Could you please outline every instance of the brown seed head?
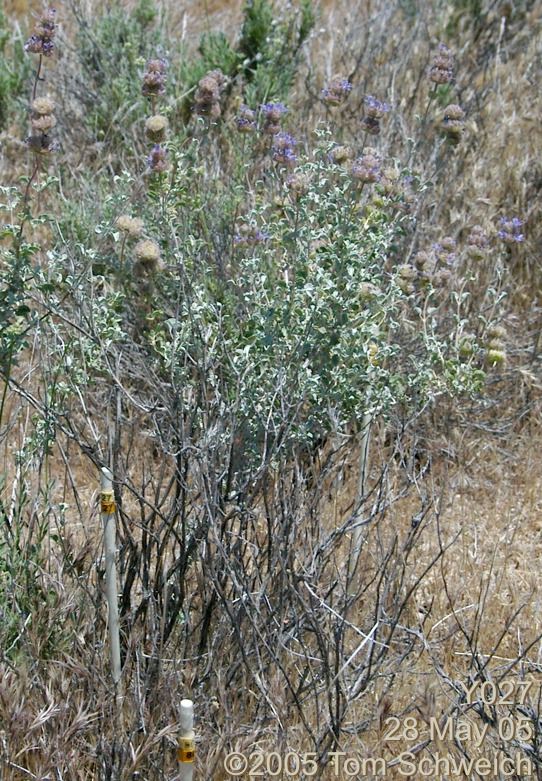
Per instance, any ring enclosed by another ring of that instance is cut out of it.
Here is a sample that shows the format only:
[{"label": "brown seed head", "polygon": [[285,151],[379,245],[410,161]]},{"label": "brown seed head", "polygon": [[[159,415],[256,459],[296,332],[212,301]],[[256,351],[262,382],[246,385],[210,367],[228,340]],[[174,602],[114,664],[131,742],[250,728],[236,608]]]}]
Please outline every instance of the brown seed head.
[{"label": "brown seed head", "polygon": [[147,138],[153,143],[158,144],[165,140],[168,126],[168,118],[162,115],[156,115],[147,119],[145,123],[145,133]]},{"label": "brown seed head", "polygon": [[137,243],[133,251],[135,258],[145,264],[154,265],[158,264],[161,260],[160,249],[158,245],[155,241],[148,239],[144,239]]},{"label": "brown seed head", "polygon": [[31,119],[31,123],[34,130],[40,133],[46,133],[51,130],[56,126],[57,122],[56,118],[51,115],[45,115],[33,114]]},{"label": "brown seed head", "polygon": [[51,114],[55,111],[56,105],[54,101],[50,97],[46,96],[37,98],[32,102],[32,110],[34,114],[41,115],[47,115]]},{"label": "brown seed head", "polygon": [[286,186],[295,198],[300,198],[304,195],[306,195],[310,188],[311,180],[310,175],[302,172],[298,172],[290,175],[286,181]]},{"label": "brown seed head", "polygon": [[338,164],[344,163],[352,159],[354,155],[353,150],[350,148],[352,147],[340,145],[332,149],[330,153],[330,157],[332,161]]},{"label": "brown seed head", "polygon": [[132,238],[139,238],[143,231],[143,221],[139,218],[135,218],[128,215],[120,215],[117,219],[115,224],[118,230],[126,234]]}]

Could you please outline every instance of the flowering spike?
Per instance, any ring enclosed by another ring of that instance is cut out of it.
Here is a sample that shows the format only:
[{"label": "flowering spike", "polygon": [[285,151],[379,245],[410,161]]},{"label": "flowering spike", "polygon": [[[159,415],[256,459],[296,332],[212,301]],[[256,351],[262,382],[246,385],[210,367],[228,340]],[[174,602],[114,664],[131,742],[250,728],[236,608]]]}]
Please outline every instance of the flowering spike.
[{"label": "flowering spike", "polygon": [[502,217],[498,220],[502,228],[498,232],[498,237],[503,241],[508,244],[520,243],[525,241],[525,236],[520,231],[521,226],[526,222],[516,217],[510,219]]},{"label": "flowering spike", "polygon": [[439,46],[439,51],[433,61],[429,77],[431,81],[438,85],[448,84],[453,81],[454,75],[454,66],[455,64],[454,57],[449,49],[448,49],[441,43]]},{"label": "flowering spike", "polygon": [[49,8],[42,13],[36,26],[36,30],[27,41],[24,48],[26,52],[40,54],[46,57],[51,57],[56,47],[53,39],[55,38],[58,26],[56,22],[56,8]]},{"label": "flowering spike", "polygon": [[336,106],[341,104],[351,91],[352,85],[348,79],[336,76],[332,80],[327,88],[323,89],[322,94],[322,98],[327,105]]}]

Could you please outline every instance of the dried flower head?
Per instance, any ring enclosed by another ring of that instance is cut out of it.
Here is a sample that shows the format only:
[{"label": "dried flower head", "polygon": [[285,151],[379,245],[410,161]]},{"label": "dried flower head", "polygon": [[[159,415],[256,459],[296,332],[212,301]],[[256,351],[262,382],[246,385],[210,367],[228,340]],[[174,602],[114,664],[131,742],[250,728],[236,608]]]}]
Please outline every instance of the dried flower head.
[{"label": "dried flower head", "polygon": [[220,70],[215,70],[210,72],[199,81],[194,100],[195,100],[194,110],[197,115],[204,117],[210,120],[216,119],[220,116],[221,112],[219,100],[221,90],[228,80]]},{"label": "dried flower head", "polygon": [[155,98],[162,97],[166,92],[166,83],[167,59],[155,59],[147,61],[146,70],[143,76],[142,93],[145,97]]},{"label": "dried flower head", "polygon": [[403,279],[412,280],[416,279],[417,275],[417,271],[415,267],[410,264],[404,264],[399,266],[397,270],[399,277]]},{"label": "dried flower head", "polygon": [[439,264],[449,266],[453,264],[456,260],[456,241],[451,237],[443,237],[439,243],[435,243],[432,247],[436,258]]},{"label": "dried flower head", "polygon": [[526,222],[516,217],[510,219],[502,217],[498,220],[501,226],[498,232],[498,237],[507,244],[512,244],[525,241],[525,236],[520,230],[521,226]]},{"label": "dried flower head", "polygon": [[377,155],[376,150],[367,149],[365,154],[358,159],[350,168],[350,173],[353,178],[363,184],[375,183],[379,181],[381,176],[380,168],[381,164],[381,158]]},{"label": "dried flower head", "polygon": [[423,272],[426,273],[430,272],[434,264],[433,258],[431,256],[427,251],[420,251],[416,253],[414,260],[415,265],[419,272]]},{"label": "dried flower head", "polygon": [[330,158],[334,163],[338,164],[342,164],[352,159],[354,155],[352,148],[348,146],[340,145],[331,150],[329,154]]},{"label": "dried flower head", "polygon": [[397,268],[397,283],[400,289],[406,294],[412,294],[415,290],[414,282],[418,275],[416,268],[410,264],[403,264]]},{"label": "dried flower head", "polygon": [[440,121],[440,129],[449,140],[453,142],[459,141],[463,132],[465,123],[465,113],[458,104],[449,104],[443,111]]},{"label": "dried flower head", "polygon": [[497,349],[490,349],[487,353],[486,360],[487,364],[493,368],[506,365],[507,360],[507,356],[505,350]]},{"label": "dried flower head", "polygon": [[32,102],[32,110],[34,114],[39,115],[48,115],[52,114],[55,110],[56,106],[55,102],[50,97],[46,96],[37,98]]},{"label": "dried flower head", "polygon": [[202,102],[211,102],[219,99],[219,86],[216,80],[212,76],[208,75],[200,79],[195,95],[195,99],[197,103]]},{"label": "dried flower head", "polygon": [[221,110],[220,106],[218,102],[208,103],[203,103],[195,104],[194,110],[197,115],[208,119],[209,120],[213,120],[218,119],[221,115]]},{"label": "dried flower head", "polygon": [[160,258],[160,249],[158,245],[154,240],[148,239],[144,239],[137,243],[133,251],[136,258],[145,262],[157,262]]},{"label": "dried flower head", "polygon": [[218,86],[220,94],[222,92],[229,82],[228,77],[219,69],[212,69],[207,75],[215,81]]},{"label": "dried flower head", "polygon": [[365,281],[360,284],[359,291],[360,296],[362,300],[370,301],[376,299],[381,292],[381,291],[377,286],[369,282]]},{"label": "dried flower head", "polygon": [[476,340],[475,335],[471,333],[466,333],[462,335],[459,344],[459,352],[460,356],[467,358],[472,356],[475,352]]},{"label": "dried flower head", "polygon": [[52,115],[46,115],[32,114],[31,121],[32,127],[36,132],[43,133],[47,133],[51,130],[56,126],[57,122],[56,118]]},{"label": "dried flower head", "polygon": [[412,280],[407,279],[400,277],[397,280],[397,284],[400,290],[406,295],[412,295],[415,291],[415,287]]},{"label": "dried flower head", "polygon": [[480,260],[486,257],[488,249],[489,240],[483,228],[478,225],[474,225],[466,241],[466,253],[469,258],[473,260]]},{"label": "dried flower head", "polygon": [[335,76],[329,84],[329,86],[322,91],[322,98],[326,104],[333,106],[337,106],[341,104],[351,91],[352,85],[348,79],[337,76]]},{"label": "dried flower head", "polygon": [[245,105],[242,105],[239,112],[239,116],[234,119],[239,132],[252,132],[256,130],[257,125],[256,116],[256,112]]},{"label": "dried flower head", "polygon": [[60,145],[58,141],[50,138],[46,133],[42,133],[39,135],[34,135],[26,138],[25,141],[31,151],[42,156],[51,156],[57,153],[60,149]]},{"label": "dried flower head", "polygon": [[133,252],[134,257],[133,270],[134,275],[139,278],[158,271],[164,266],[161,256],[159,246],[155,241],[148,239],[142,239],[135,246]]},{"label": "dried flower head", "polygon": [[450,280],[452,275],[449,268],[441,268],[436,271],[433,277],[433,283],[435,287],[439,287],[441,288],[446,286]]},{"label": "dried flower head", "polygon": [[36,26],[36,31],[28,40],[25,45],[25,51],[42,55],[49,58],[53,55],[55,48],[54,38],[58,27],[56,20],[56,8],[49,8],[42,13]]},{"label": "dried flower head", "polygon": [[167,151],[160,144],[156,144],[150,154],[147,160],[151,173],[160,174],[167,171]]},{"label": "dried flower head", "polygon": [[139,218],[135,218],[128,215],[122,215],[117,218],[115,225],[118,230],[132,238],[139,238],[143,231],[144,226],[143,221]]},{"label": "dried flower head", "polygon": [[507,337],[507,331],[505,327],[501,325],[494,325],[489,328],[488,332],[488,336],[490,340],[497,340],[504,341]]},{"label": "dried flower head", "polygon": [[297,144],[297,139],[286,132],[282,131],[273,136],[273,143],[270,151],[272,156],[275,161],[287,164],[296,162],[297,156],[294,151],[294,148]]},{"label": "dried flower head", "polygon": [[163,115],[155,115],[148,118],[145,123],[145,133],[148,140],[156,144],[163,142],[166,138],[168,125],[168,119]]},{"label": "dried flower head", "polygon": [[288,110],[286,106],[279,102],[280,103],[267,103],[260,106],[262,112],[266,121],[266,122],[276,124],[280,122],[283,116]]},{"label": "dried flower head", "polygon": [[254,246],[267,240],[271,237],[269,233],[258,228],[257,224],[251,223],[243,223],[237,226],[237,232],[234,237],[234,241],[237,246]]},{"label": "dried flower head", "polygon": [[434,58],[430,72],[429,79],[438,85],[450,83],[454,77],[454,58],[450,50],[446,48],[443,44],[440,44],[438,53]]},{"label": "dried flower head", "polygon": [[307,194],[310,188],[311,182],[311,176],[304,172],[295,172],[288,177],[286,181],[286,186],[294,197],[298,199]]}]

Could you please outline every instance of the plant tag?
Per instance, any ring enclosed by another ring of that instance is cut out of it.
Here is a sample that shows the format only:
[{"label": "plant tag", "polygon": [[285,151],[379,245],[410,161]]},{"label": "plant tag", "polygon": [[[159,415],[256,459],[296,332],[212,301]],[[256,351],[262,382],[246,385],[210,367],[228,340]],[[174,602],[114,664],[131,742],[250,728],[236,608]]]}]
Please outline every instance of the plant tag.
[{"label": "plant tag", "polygon": [[185,763],[190,763],[194,762],[196,753],[195,748],[195,743],[194,738],[187,738],[179,737],[178,754],[178,761]]},{"label": "plant tag", "polygon": [[114,499],[114,492],[102,492],[100,495],[100,509],[101,513],[107,515],[114,514],[116,507]]}]

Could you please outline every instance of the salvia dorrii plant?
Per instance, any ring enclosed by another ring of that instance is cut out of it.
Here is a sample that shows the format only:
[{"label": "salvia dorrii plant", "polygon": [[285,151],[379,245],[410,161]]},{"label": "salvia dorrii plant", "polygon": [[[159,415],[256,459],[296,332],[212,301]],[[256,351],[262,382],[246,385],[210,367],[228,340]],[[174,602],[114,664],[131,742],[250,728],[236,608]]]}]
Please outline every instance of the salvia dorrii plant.
[{"label": "salvia dorrii plant", "polygon": [[[505,322],[506,263],[524,240],[523,220],[506,214],[491,228],[468,218],[463,233],[435,226],[433,239],[421,243],[416,227],[424,221],[432,185],[464,143],[469,119],[455,90],[455,58],[443,44],[420,81],[428,93],[417,136],[396,157],[384,144],[388,126],[397,120],[398,100],[362,83],[354,67],[320,80],[312,98],[321,111],[313,124],[296,107],[294,80],[299,47],[308,33],[310,10],[273,22],[272,8],[262,0],[247,3],[243,33],[237,46],[207,32],[194,68],[177,65],[173,46],[138,53],[128,72],[139,74],[139,85],[125,85],[130,111],[100,112],[100,142],[110,138],[112,150],[97,149],[109,161],[84,183],[94,208],[78,218],[75,203],[78,185],[63,174],[55,218],[44,216],[45,196],[55,182],[45,168],[60,155],[67,169],[74,161],[59,143],[59,114],[48,69],[57,41],[57,11],[45,9],[26,48],[37,64],[28,107],[30,172],[17,188],[4,188],[1,283],[3,412],[9,387],[33,408],[32,433],[15,453],[20,489],[0,507],[15,550],[32,540],[39,588],[22,590],[11,569],[12,606],[5,606],[5,669],[0,698],[10,733],[1,749],[12,770],[43,778],[81,766],[81,777],[132,778],[139,772],[166,779],[175,766],[176,701],[187,694],[201,703],[202,748],[209,776],[217,772],[211,734],[235,689],[246,694],[234,728],[220,722],[225,747],[247,749],[269,733],[280,742],[277,763],[293,741],[326,767],[331,751],[358,739],[381,746],[390,705],[386,699],[402,669],[426,653],[458,714],[465,703],[453,674],[472,684],[474,671],[457,673],[458,661],[437,659],[422,619],[412,617],[412,596],[426,588],[452,542],[424,485],[429,467],[404,456],[402,439],[371,464],[369,430],[385,435],[398,419],[410,430],[441,399],[480,399],[486,379],[505,369],[510,338]],[[113,467],[118,514],[124,710],[113,712],[104,645],[103,566],[90,519],[97,513],[90,491],[84,494],[73,463]],[[18,665],[39,678],[40,719],[18,701],[34,685],[26,671],[16,683],[9,675]],[[15,370],[31,340],[42,372],[37,391],[29,375]],[[71,689],[41,667],[56,654],[78,683]],[[132,113],[138,154],[115,148],[114,139],[131,137],[126,122]],[[32,470],[46,485],[26,522]],[[436,698],[429,690],[418,708],[422,721],[437,717]],[[355,134],[344,134],[340,119],[358,103]],[[56,620],[42,636],[34,631],[38,609]],[[482,292],[477,289],[479,269],[492,265],[495,274]],[[149,28],[154,17],[139,3],[135,23]],[[52,753],[45,737],[57,724],[64,723]],[[20,713],[33,739],[23,744],[15,713]],[[348,502],[341,496],[350,470],[357,474]],[[281,719],[298,724],[296,736],[286,739]],[[59,571],[44,590],[39,579],[56,566]],[[251,720],[256,725],[249,738],[234,731]],[[475,664],[500,648],[500,639],[484,655],[471,651]],[[70,529],[70,519],[79,519],[82,546]],[[464,629],[467,646],[477,644],[476,629]],[[62,489],[53,480],[57,464],[64,464]],[[406,466],[400,480],[392,475],[396,459]],[[499,739],[498,717],[487,728]],[[524,724],[524,744],[536,746]],[[404,524],[395,507],[409,507]],[[488,719],[482,705],[471,718]],[[282,52],[288,73],[277,73]],[[122,116],[122,137],[112,126]]]}]

